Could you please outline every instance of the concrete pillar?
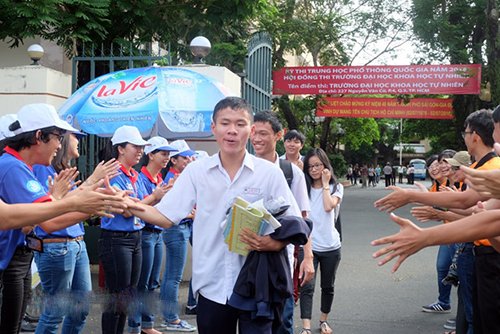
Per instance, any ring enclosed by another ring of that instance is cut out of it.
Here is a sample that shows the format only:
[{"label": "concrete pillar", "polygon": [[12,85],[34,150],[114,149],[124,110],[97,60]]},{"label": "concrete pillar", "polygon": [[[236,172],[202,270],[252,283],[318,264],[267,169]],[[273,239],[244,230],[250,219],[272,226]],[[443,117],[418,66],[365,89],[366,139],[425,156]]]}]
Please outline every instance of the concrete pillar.
[{"label": "concrete pillar", "polygon": [[57,109],[71,94],[71,76],[55,70],[39,65],[26,65],[24,66],[0,68],[0,102],[2,106],[0,110],[0,116],[9,113],[16,113],[23,105],[31,103],[48,103],[54,105]]}]

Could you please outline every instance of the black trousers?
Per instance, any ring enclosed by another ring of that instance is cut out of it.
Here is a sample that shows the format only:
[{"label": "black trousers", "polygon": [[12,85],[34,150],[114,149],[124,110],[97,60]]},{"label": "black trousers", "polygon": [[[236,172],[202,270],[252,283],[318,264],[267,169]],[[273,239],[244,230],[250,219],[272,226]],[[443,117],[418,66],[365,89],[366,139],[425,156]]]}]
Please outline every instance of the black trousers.
[{"label": "black trousers", "polygon": [[31,295],[31,265],[33,257],[32,251],[23,247],[19,247],[15,252],[8,266],[4,271],[0,273],[0,302],[1,308],[0,329],[0,333],[5,334],[19,334],[21,321],[25,313],[28,301]]},{"label": "black trousers", "polygon": [[108,293],[101,319],[102,334],[114,334],[123,333],[129,305],[133,302],[136,297],[137,287],[141,270],[142,258],[141,232],[118,232],[102,230],[99,242],[99,258],[102,264],[105,275],[105,285]]},{"label": "black trousers", "polygon": [[490,254],[478,251],[475,247],[475,281],[473,284],[473,320],[474,334],[483,334],[500,333],[500,253],[494,251],[492,247],[485,248],[479,247],[484,250],[491,250]]},{"label": "black trousers", "polygon": [[393,174],[385,174],[385,186],[387,187],[391,185],[392,175]]},{"label": "black trousers", "polygon": [[[320,310],[322,313],[329,314],[333,303],[334,295],[334,289],[336,274],[341,258],[341,248],[332,251],[322,252],[317,252],[313,251],[313,263],[315,271],[314,278],[300,288],[300,303],[301,319],[312,319],[313,300],[318,266],[320,267],[320,277],[321,295]],[[299,263],[303,262],[304,254],[302,248],[299,252]]]},{"label": "black trousers", "polygon": [[204,297],[200,294],[198,299],[197,310],[197,325],[199,334],[236,334],[237,324],[239,334],[268,334],[275,333],[280,325],[275,323],[273,329],[273,320],[267,319],[251,319],[250,312],[241,311],[226,304],[225,305],[214,302]]}]

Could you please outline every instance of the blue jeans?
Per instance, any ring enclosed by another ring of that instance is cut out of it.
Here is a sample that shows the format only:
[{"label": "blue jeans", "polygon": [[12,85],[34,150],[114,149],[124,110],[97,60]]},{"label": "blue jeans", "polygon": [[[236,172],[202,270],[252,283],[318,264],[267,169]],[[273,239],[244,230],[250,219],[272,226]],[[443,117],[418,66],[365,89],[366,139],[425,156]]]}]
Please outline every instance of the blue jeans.
[{"label": "blue jeans", "polygon": [[473,247],[473,243],[466,243],[464,250],[458,257],[457,262],[457,273],[459,280],[458,294],[463,306],[465,319],[459,319],[457,316],[457,327],[461,321],[463,323],[463,327],[467,329],[466,334],[473,334],[473,308],[472,297],[473,283],[474,261],[474,256],[472,251]]},{"label": "blue jeans", "polygon": [[142,230],[142,266],[137,289],[140,301],[139,307],[133,315],[128,318],[129,333],[140,333],[141,326],[145,329],[153,328],[154,322],[154,316],[153,312],[155,300],[152,291],[156,288],[160,286],[160,275],[163,252],[163,243],[160,231],[156,232]]},{"label": "blue jeans", "polygon": [[92,289],[89,262],[85,241],[81,240],[59,243],[44,243],[44,253],[35,252],[34,257],[39,273],[44,294],[44,307],[35,333],[57,333],[59,325],[63,321],[62,333],[82,333],[86,318],[89,312],[89,295]]},{"label": "blue jeans", "polygon": [[99,242],[99,258],[102,264],[105,276],[105,284],[108,294],[105,301],[102,316],[101,325],[103,334],[114,334],[123,332],[128,311],[136,309],[136,292],[141,270],[142,255],[141,238],[141,231],[129,232],[125,232],[102,230]]},{"label": "blue jeans", "polygon": [[179,311],[178,299],[179,285],[181,281],[183,272],[185,266],[187,254],[187,249],[190,232],[188,224],[184,224],[175,225],[163,231],[162,234],[163,240],[166,246],[166,265],[160,292],[160,298],[162,305],[162,311],[165,321],[170,322],[174,322],[179,319],[178,315]]},{"label": "blue jeans", "polygon": [[449,245],[440,245],[439,248],[436,262],[436,266],[438,283],[438,290],[439,294],[438,298],[438,302],[445,306],[450,306],[450,299],[451,285],[443,285],[442,280],[447,276],[456,248],[456,244],[451,244]]},{"label": "blue jeans", "polygon": [[284,306],[282,314],[282,320],[281,324],[278,329],[277,333],[280,334],[293,334],[294,332],[293,321],[293,313],[295,304],[293,295],[292,297],[287,298],[284,304]]},{"label": "blue jeans", "polygon": [[192,309],[193,307],[194,309],[197,305],[197,301],[194,295],[192,288],[192,277],[190,280],[188,294],[187,306]]},{"label": "blue jeans", "polygon": [[[194,295],[192,287],[192,278],[190,279],[188,295],[187,306],[192,309],[193,307],[194,309],[197,305],[197,301]],[[190,233],[189,242],[191,245],[192,247],[192,234],[193,232],[192,223],[189,223]]]}]

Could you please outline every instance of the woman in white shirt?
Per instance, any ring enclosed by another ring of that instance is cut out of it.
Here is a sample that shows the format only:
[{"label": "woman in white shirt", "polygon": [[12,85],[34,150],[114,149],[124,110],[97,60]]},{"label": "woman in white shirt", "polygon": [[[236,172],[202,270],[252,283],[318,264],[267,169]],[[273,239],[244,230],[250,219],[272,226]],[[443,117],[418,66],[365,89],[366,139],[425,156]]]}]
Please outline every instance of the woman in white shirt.
[{"label": "woman in white shirt", "polygon": [[[320,328],[321,334],[331,334],[332,330],[327,321],[333,301],[335,276],[341,257],[341,245],[339,233],[335,228],[336,213],[343,196],[343,186],[336,182],[330,162],[325,152],[318,147],[309,151],[304,158],[304,170],[311,209],[309,217],[313,222],[313,230],[311,234],[315,273],[320,265],[321,293],[321,301]],[[316,277],[300,288],[300,304],[303,327],[301,334],[311,334],[311,328],[312,306]],[[304,254],[299,254],[299,258]]]}]

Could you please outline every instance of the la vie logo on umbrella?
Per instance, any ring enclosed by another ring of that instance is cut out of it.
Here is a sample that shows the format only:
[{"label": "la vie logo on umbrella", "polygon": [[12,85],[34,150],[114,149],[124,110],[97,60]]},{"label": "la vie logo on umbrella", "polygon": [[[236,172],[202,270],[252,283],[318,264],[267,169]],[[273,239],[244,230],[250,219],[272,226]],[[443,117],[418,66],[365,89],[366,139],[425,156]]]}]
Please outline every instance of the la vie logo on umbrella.
[{"label": "la vie logo on umbrella", "polygon": [[215,104],[226,96],[233,95],[224,85],[208,76],[188,69],[176,67],[146,67],[129,69],[103,75],[91,81],[76,91],[59,109],[60,116],[74,126],[87,133],[102,136],[111,136],[116,129],[123,125],[135,125],[145,137],[159,135],[169,139],[199,137],[211,137],[210,127],[212,114]]},{"label": "la vie logo on umbrella", "polygon": [[142,76],[135,78],[132,82],[128,83],[123,80],[118,80],[118,88],[111,88],[104,84],[99,90],[97,94],[97,97],[109,96],[117,94],[120,95],[125,93],[130,90],[134,91],[137,89],[146,89],[150,87],[155,85],[156,76],[152,76],[144,78]]},{"label": "la vie logo on umbrella", "polygon": [[96,105],[103,107],[118,108],[135,104],[140,103],[152,97],[156,93],[157,79],[156,75],[134,77],[123,75],[123,72],[119,72],[113,77],[114,81],[102,85],[91,98]]}]

